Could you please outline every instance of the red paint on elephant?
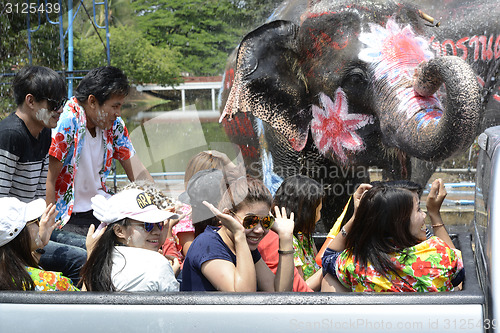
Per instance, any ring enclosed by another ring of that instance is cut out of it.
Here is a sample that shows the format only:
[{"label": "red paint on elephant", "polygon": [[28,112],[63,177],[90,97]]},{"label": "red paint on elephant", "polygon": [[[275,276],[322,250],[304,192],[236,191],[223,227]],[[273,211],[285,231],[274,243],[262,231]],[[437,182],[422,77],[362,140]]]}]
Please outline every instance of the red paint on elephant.
[{"label": "red paint on elephant", "polygon": [[311,130],[313,138],[317,148],[324,154],[330,153],[340,161],[344,165],[348,165],[348,158],[344,150],[355,151],[365,150],[365,146],[363,140],[356,132],[356,130],[374,122],[373,117],[365,114],[349,114],[347,97],[340,87],[335,93],[335,103],[326,95],[322,93],[320,95],[321,108],[315,105],[312,106],[313,119],[311,123]]},{"label": "red paint on elephant", "polygon": [[400,63],[409,66],[417,66],[421,62],[425,60],[425,55],[420,44],[416,42],[413,33],[409,31],[411,29],[407,27],[398,33],[390,36],[385,40],[381,50],[383,58],[389,62],[394,63]]},{"label": "red paint on elephant", "polygon": [[232,68],[225,72],[224,81],[224,89],[228,90],[232,87],[234,79],[234,69]]},{"label": "red paint on elephant", "polygon": [[227,134],[233,136],[256,137],[251,121],[245,113],[241,113],[239,117],[234,117],[231,119],[225,118],[222,120],[222,124],[226,130]]},{"label": "red paint on elephant", "polygon": [[309,29],[308,33],[311,38],[314,42],[313,47],[315,51],[313,56],[322,56],[324,49],[329,49],[331,48],[335,50],[339,50],[344,49],[348,45],[349,41],[348,37],[345,36],[342,30],[338,29],[335,35],[337,39],[331,39],[333,38],[323,31],[318,31],[315,29]]},{"label": "red paint on elephant", "polygon": [[[241,151],[244,158],[248,158],[253,159],[258,158],[259,154],[257,148],[250,143],[257,141],[257,136],[253,129],[252,123],[249,118],[247,113],[238,113],[238,115],[234,117],[230,118],[224,118],[220,121],[227,135],[233,142],[237,143]],[[246,142],[246,144],[242,144],[239,142]]]},{"label": "red paint on elephant", "polygon": [[434,56],[429,48],[429,44],[422,38],[416,35],[413,30],[409,25],[402,29],[393,19],[389,19],[385,27],[374,24],[370,24],[370,31],[361,33],[358,39],[366,45],[359,53],[359,59],[365,61],[373,66],[375,80],[387,80],[391,85],[395,85],[405,80],[412,80],[415,69],[419,63],[429,60]]}]

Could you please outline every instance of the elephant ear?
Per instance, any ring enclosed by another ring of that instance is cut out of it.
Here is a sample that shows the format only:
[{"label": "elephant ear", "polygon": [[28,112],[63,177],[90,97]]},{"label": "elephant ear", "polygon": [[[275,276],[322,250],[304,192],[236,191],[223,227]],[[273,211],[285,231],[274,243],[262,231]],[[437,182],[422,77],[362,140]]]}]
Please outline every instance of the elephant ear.
[{"label": "elephant ear", "polygon": [[238,49],[234,81],[220,120],[227,116],[231,117],[235,112],[250,112],[255,116],[268,123],[286,138],[293,148],[298,151],[302,150],[306,144],[311,119],[311,115],[306,103],[306,84],[300,77],[298,62],[297,44],[296,39],[298,28],[294,23],[286,21],[273,21],[258,28],[245,36]]}]

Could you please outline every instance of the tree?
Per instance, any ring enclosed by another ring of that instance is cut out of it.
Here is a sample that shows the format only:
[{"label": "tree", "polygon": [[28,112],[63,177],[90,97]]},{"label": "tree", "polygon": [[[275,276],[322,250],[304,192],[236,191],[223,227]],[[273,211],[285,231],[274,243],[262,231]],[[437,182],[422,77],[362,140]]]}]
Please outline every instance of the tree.
[{"label": "tree", "polygon": [[[264,18],[255,16],[254,9],[266,2],[257,0],[250,1],[218,0],[132,0],[132,6],[137,16],[137,22],[139,29],[145,33],[145,37],[155,46],[167,45],[178,49],[184,55],[180,61],[183,71],[196,75],[214,75],[222,73],[227,56],[238,44],[245,32],[257,22],[263,22]],[[260,9],[256,15],[264,15]],[[264,11],[268,10],[266,5]]]},{"label": "tree", "polygon": [[[110,43],[111,65],[121,68],[133,83],[155,83],[163,85],[171,85],[179,82],[180,76],[180,70],[176,62],[176,58],[180,58],[180,54],[176,51],[164,46],[158,46],[154,47],[148,40],[144,38],[141,32],[132,26],[110,27]],[[75,53],[75,68],[92,68],[100,66],[107,65],[105,49],[98,36],[96,35],[87,38],[75,39],[75,49],[79,51]]]},{"label": "tree", "polygon": [[[26,15],[13,10],[7,11],[2,2],[0,6],[0,95],[0,119],[9,113],[15,108],[14,102],[12,98],[10,83],[16,70],[29,64],[29,53]],[[41,15],[40,24],[38,28],[38,17],[35,15],[30,15],[30,25],[32,30],[38,30],[31,34],[32,64],[50,67],[56,70],[60,70],[61,66],[59,52],[59,36],[57,27],[47,22],[45,15]],[[16,3],[24,3],[24,1],[16,0],[8,2],[12,5]],[[55,20],[57,15],[53,15],[51,19]]]}]

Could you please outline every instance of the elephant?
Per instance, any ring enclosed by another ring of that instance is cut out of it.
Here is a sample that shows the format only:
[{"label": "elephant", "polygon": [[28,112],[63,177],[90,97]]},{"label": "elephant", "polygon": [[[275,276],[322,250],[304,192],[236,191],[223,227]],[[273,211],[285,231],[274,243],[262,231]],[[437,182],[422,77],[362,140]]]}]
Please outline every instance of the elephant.
[{"label": "elephant", "polygon": [[489,65],[478,65],[474,69],[462,56],[438,53],[434,44],[457,35],[458,27],[444,28],[444,21],[439,28],[436,21],[413,4],[389,1],[296,0],[284,2],[267,22],[246,35],[228,62],[224,77],[220,120],[232,142],[236,143],[242,151],[248,173],[262,178],[272,193],[285,177],[300,173],[322,182],[326,194],[322,211],[322,224],[317,231],[328,231],[358,184],[369,181],[368,167],[375,166],[385,169],[385,177],[392,179],[411,179],[411,159],[436,163],[468,148],[476,136],[482,120],[486,95],[477,78],[478,69]]},{"label": "elephant", "polygon": [[[477,134],[483,132],[486,128],[500,124],[500,24],[497,18],[500,16],[500,1],[496,0],[478,1],[461,1],[455,0],[442,3],[430,1],[430,5],[422,4],[431,9],[433,15],[440,18],[442,25],[437,29],[428,29],[427,36],[431,48],[437,56],[448,55],[459,56],[470,64],[477,76],[478,81],[482,89],[482,96],[484,113]],[[434,171],[438,163],[420,160],[412,158],[412,180],[421,183],[425,183]]]}]

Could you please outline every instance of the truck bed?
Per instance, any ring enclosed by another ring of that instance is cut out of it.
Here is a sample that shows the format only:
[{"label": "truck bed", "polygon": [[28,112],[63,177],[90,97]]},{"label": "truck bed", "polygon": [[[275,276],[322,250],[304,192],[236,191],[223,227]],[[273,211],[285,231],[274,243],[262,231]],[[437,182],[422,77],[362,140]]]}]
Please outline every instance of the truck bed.
[{"label": "truck bed", "polygon": [[208,292],[150,293],[97,293],[91,292],[69,293],[0,292],[0,332],[23,332],[40,328],[59,331],[83,332],[87,333],[95,328],[103,328],[107,332],[159,332],[164,331],[187,332],[237,332],[241,331],[290,332],[328,331],[343,332],[481,332],[489,323],[483,320],[484,297],[479,284],[471,241],[471,234],[467,227],[455,226],[449,230],[454,243],[462,252],[466,274],[462,291],[439,293],[234,293]]}]

